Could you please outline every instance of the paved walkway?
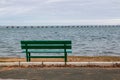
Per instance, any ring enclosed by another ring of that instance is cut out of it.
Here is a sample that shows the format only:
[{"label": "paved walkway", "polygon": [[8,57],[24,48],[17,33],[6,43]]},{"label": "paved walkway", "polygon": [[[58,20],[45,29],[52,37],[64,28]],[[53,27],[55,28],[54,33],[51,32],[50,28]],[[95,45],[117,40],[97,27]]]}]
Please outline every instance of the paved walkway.
[{"label": "paved walkway", "polygon": [[120,68],[17,68],[10,70],[0,71],[0,80],[3,79],[18,79],[25,80],[23,79],[28,80],[120,80]]}]

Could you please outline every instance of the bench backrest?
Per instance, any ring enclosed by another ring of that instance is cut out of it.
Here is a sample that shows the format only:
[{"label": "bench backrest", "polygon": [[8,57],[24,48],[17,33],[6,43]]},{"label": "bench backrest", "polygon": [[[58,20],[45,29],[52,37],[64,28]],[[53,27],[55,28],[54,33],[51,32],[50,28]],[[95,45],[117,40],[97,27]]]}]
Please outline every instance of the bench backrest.
[{"label": "bench backrest", "polygon": [[21,41],[21,48],[24,49],[71,49],[71,41],[65,40],[56,41],[50,40],[46,40],[48,41]]}]

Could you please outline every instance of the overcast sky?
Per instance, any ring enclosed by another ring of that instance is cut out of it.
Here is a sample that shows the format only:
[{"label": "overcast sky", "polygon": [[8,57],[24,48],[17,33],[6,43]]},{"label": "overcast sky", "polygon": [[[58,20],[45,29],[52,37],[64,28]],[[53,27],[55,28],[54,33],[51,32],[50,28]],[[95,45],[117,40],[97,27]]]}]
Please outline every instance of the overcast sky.
[{"label": "overcast sky", "polygon": [[73,25],[90,24],[120,24],[120,0],[0,0],[0,25]]}]

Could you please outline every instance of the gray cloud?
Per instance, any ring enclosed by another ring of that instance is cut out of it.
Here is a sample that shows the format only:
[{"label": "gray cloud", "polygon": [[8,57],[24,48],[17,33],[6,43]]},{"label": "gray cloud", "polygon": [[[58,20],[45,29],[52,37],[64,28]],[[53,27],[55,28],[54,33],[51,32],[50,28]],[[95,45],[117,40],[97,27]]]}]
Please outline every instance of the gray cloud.
[{"label": "gray cloud", "polygon": [[[64,22],[68,22],[70,20],[70,21],[74,21],[78,22],[82,20],[86,20],[86,21],[91,19],[92,20],[97,19],[98,21],[96,22],[100,22],[99,21],[98,19],[102,20],[103,19],[117,19],[117,23],[119,18],[120,20],[120,1],[118,0],[0,0],[0,21],[7,20],[9,23],[9,20],[22,22],[22,21],[31,22],[33,21],[35,24],[35,21],[38,22],[43,20],[44,21],[48,22],[52,20],[58,21],[58,22],[63,20]],[[66,21],[67,19],[68,21]],[[32,21],[29,21],[30,20]]]}]

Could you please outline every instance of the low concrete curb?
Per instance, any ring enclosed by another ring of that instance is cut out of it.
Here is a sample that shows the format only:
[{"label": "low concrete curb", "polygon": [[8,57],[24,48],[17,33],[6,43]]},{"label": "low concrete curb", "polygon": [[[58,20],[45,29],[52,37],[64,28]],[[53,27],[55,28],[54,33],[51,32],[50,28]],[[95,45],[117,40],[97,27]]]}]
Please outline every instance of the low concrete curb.
[{"label": "low concrete curb", "polygon": [[67,63],[63,62],[4,62],[6,63],[1,62],[0,65],[1,66],[58,66],[56,67],[63,66],[71,66],[80,67],[89,66],[93,66],[98,67],[96,66],[101,67],[109,66],[114,67],[120,67],[120,62],[65,62]]}]

